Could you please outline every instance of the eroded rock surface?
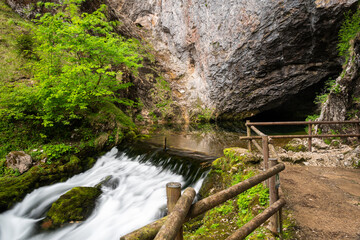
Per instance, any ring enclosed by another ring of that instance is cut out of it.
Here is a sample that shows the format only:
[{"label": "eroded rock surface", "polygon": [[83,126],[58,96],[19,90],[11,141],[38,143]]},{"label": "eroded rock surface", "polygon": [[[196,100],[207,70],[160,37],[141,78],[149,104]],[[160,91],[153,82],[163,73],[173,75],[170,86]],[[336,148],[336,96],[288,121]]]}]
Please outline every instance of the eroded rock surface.
[{"label": "eroded rock surface", "polygon": [[[347,119],[359,119],[360,97],[360,33],[355,38],[355,39],[351,41],[351,44],[349,60],[345,66],[343,71],[340,75],[336,80],[336,90],[332,90],[329,95],[327,101],[323,104],[319,120],[336,121],[343,121]],[[334,125],[332,126],[322,126],[321,128],[326,131],[330,130],[328,128],[342,130],[339,126]]]},{"label": "eroded rock surface", "polygon": [[277,106],[286,101],[289,96],[309,87],[326,77],[338,73],[340,65],[337,59],[336,43],[339,26],[343,17],[343,13],[356,4],[356,0],[318,1],[311,0],[293,1],[250,0],[224,1],[188,0],[181,1],[169,0],[131,0],[121,1],[109,0],[109,4],[119,15],[125,15],[140,27],[149,32],[150,41],[159,54],[163,54],[166,64],[172,72],[167,76],[172,79],[177,94],[183,105],[195,110],[199,106],[217,109],[216,114],[248,116]]},{"label": "eroded rock surface", "polygon": [[31,156],[27,154],[23,151],[11,151],[6,157],[6,166],[11,168],[15,170],[18,169],[21,174],[27,171],[32,165],[32,160]]}]

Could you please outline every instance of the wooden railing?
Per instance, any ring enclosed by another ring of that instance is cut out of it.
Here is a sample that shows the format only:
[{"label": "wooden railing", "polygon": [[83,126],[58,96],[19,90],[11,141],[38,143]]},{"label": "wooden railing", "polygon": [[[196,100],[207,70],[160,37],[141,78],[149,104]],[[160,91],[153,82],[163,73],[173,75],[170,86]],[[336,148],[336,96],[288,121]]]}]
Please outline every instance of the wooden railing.
[{"label": "wooden railing", "polygon": [[[286,125],[303,125],[308,126],[308,135],[272,135],[271,137],[272,139],[283,138],[308,138],[308,148],[311,153],[312,149],[312,138],[318,138],[341,137],[360,137],[360,129],[359,125],[360,121],[358,120],[344,121],[303,121],[281,122],[251,122],[248,120],[245,124],[247,128],[247,137],[241,137],[239,139],[248,140],[248,148],[251,152],[251,142],[259,149],[259,151],[263,152],[263,150],[260,146],[254,139],[261,139],[264,141],[265,138],[269,139],[268,136],[263,133],[258,129],[254,126],[274,126],[279,125],[277,126]],[[314,125],[335,125],[338,124],[354,124],[356,128],[356,134],[325,134],[313,135],[313,129]],[[251,136],[251,130],[255,132],[259,136]],[[264,149],[264,144],[263,147]]]},{"label": "wooden railing", "polygon": [[[175,191],[180,191],[179,184],[169,183],[167,186],[168,208],[171,211],[169,215],[153,222],[120,238],[120,240],[148,240],[153,239],[160,240],[167,239],[165,240],[182,239],[182,234],[179,234],[182,224],[194,218],[219,205],[268,179],[270,183],[270,187],[269,191],[270,197],[270,206],[261,213],[230,236],[226,240],[243,239],[268,219],[279,211],[285,204],[285,199],[279,199],[278,192],[278,185],[276,185],[276,179],[279,173],[285,169],[284,163],[278,163],[275,159],[270,161],[271,165],[269,169],[259,174],[217,193],[201,200],[191,205],[191,203],[195,195],[195,191],[191,188],[187,188],[181,196]],[[271,221],[270,230],[275,233],[281,232],[281,223],[277,224],[281,220],[281,216],[276,218],[276,222]],[[174,200],[176,203],[174,207]]]}]

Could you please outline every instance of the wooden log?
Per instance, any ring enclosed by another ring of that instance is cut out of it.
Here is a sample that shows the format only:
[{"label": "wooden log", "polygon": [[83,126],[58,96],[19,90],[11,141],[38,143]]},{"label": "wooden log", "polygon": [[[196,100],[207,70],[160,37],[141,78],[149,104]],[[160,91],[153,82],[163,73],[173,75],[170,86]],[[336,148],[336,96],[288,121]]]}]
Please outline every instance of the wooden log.
[{"label": "wooden log", "polygon": [[[247,135],[247,137],[251,137],[251,130],[249,126],[247,124],[251,123],[250,122],[250,120],[246,120]],[[248,143],[248,149],[251,153],[252,150],[251,145],[251,140],[249,140]]]},{"label": "wooden log", "polygon": [[269,148],[271,153],[272,153],[273,157],[277,158],[278,156],[278,155],[274,146],[272,145],[274,144],[269,144]]},{"label": "wooden log", "polygon": [[231,235],[225,240],[237,240],[244,239],[252,232],[258,227],[262,224],[282,207],[283,207],[286,203],[284,199],[280,199],[272,205],[270,206],[266,209],[260,214],[253,218],[253,219]]},{"label": "wooden log", "polygon": [[[262,144],[263,154],[264,164],[264,168],[265,170],[269,169],[268,161],[269,157],[269,151],[268,140],[268,136],[262,136]],[[266,180],[265,183],[268,188],[269,184],[268,186],[268,180]]]},{"label": "wooden log", "polygon": [[[284,170],[286,166],[282,163],[279,163],[278,165],[268,170],[248,179],[241,182],[229,188],[219,192],[206,198],[199,201],[192,205],[186,218],[185,222],[192,218],[196,217],[217,206],[258,184],[262,182],[266,179]],[[167,217],[164,217],[149,224],[126,235],[120,238],[122,240],[148,240],[153,239],[161,227],[164,223]]]},{"label": "wooden log", "polygon": [[148,224],[147,225],[132,232],[126,235],[121,237],[120,240],[153,240],[156,235],[161,227],[162,227],[168,217],[169,216],[167,216]]},{"label": "wooden log", "polygon": [[311,139],[312,131],[312,124],[308,124],[308,136],[309,134],[308,143],[308,148],[309,152],[312,152],[312,137]]},{"label": "wooden log", "polygon": [[[171,182],[166,184],[167,205],[168,211],[168,215],[172,212],[175,206],[181,195],[181,184],[177,182]],[[182,240],[183,238],[183,234],[182,227],[178,232],[178,233],[174,239],[175,240]]]},{"label": "wooden log", "polygon": [[252,129],[250,130],[252,130],[257,134],[260,136],[267,136],[259,130],[254,126],[249,127]]},{"label": "wooden log", "polygon": [[[278,194],[278,190],[276,187],[276,175],[273,176],[269,178],[269,204],[271,205],[275,203],[279,198]],[[278,233],[278,229],[279,227],[278,223],[279,219],[278,217],[278,213],[275,213],[270,219],[270,231],[271,231],[276,234]],[[278,163],[277,159],[275,158],[269,158],[269,166],[272,167],[276,166]]]},{"label": "wooden log", "polygon": [[255,141],[257,140],[251,140],[252,142],[258,150],[259,150],[262,154],[263,150],[260,145]]},{"label": "wooden log", "polygon": [[230,199],[245,191],[262,182],[272,176],[280,172],[285,169],[285,165],[283,163],[279,163],[278,165],[268,170],[250,178],[239,183],[215,194],[208,197],[199,201],[193,205],[190,209],[187,219],[192,218],[204,213],[209,210],[218,205],[225,202]]},{"label": "wooden log", "polygon": [[[185,219],[187,215],[191,205],[195,197],[196,193],[194,189],[192,188],[187,188],[181,196],[172,210],[165,223],[164,224],[160,229],[154,240],[170,240],[177,239],[178,234]],[[182,238],[182,233],[181,235],[181,240]]]},{"label": "wooden log", "polygon": [[167,205],[168,210],[168,214],[171,212],[181,195],[181,184],[177,182],[170,182],[166,184]]}]

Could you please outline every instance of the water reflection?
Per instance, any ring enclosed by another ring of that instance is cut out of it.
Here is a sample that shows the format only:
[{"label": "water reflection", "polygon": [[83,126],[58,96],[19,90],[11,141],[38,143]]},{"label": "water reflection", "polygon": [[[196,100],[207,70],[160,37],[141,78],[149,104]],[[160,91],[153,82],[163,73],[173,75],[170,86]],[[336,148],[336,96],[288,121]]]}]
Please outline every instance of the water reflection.
[{"label": "water reflection", "polygon": [[189,125],[166,125],[158,126],[150,138],[145,141],[162,146],[164,146],[164,141],[166,136],[167,147],[171,149],[184,149],[190,151],[200,152],[207,155],[219,157],[223,155],[223,149],[231,147],[246,147],[246,142],[239,139],[240,136],[247,135],[243,121],[238,123],[205,124]]}]

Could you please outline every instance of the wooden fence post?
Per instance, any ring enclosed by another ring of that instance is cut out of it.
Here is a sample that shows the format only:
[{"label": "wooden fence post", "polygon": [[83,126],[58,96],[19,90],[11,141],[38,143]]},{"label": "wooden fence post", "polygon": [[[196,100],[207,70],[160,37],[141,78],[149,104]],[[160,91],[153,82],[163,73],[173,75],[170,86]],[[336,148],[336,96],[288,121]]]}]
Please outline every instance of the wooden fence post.
[{"label": "wooden fence post", "polygon": [[[277,178],[280,176],[277,174],[276,174],[269,179],[269,204],[270,206],[276,202],[279,198],[278,189],[279,186],[276,186],[277,182]],[[279,231],[279,226],[281,226],[281,224],[279,224],[279,218],[280,220],[278,213],[275,213],[270,219],[270,229],[273,233],[277,234],[282,231],[280,229]],[[270,158],[269,161],[270,168],[276,166],[278,163],[277,159],[275,158]]]},{"label": "wooden fence post", "polygon": [[[268,140],[268,136],[262,136],[262,147],[263,151],[264,165],[265,171],[269,169],[269,161],[268,163],[269,155],[269,151]],[[267,180],[265,182],[267,188],[269,185],[269,180]]]},{"label": "wooden fence post", "polygon": [[[250,123],[250,120],[246,120],[246,124],[247,133],[247,137],[250,137],[251,135],[251,130],[249,126],[247,124]],[[248,149],[251,153],[252,150],[251,145],[251,139],[249,139],[248,142]]]},{"label": "wooden fence post", "polygon": [[161,227],[154,240],[171,240],[178,239],[179,235],[177,234],[181,231],[182,233],[182,226],[185,219],[191,206],[196,194],[195,190],[193,188],[189,187],[183,193],[172,210],[170,214],[162,227]]},{"label": "wooden fence post", "polygon": [[312,152],[312,137],[311,139],[312,131],[312,124],[308,124],[308,136],[309,134],[308,142],[308,146],[309,152]]},{"label": "wooden fence post", "polygon": [[[168,216],[172,211],[173,209],[181,195],[181,184],[177,182],[171,182],[166,184],[167,205],[168,211]],[[181,227],[175,239],[176,240],[183,240],[183,231],[182,227]]]}]

